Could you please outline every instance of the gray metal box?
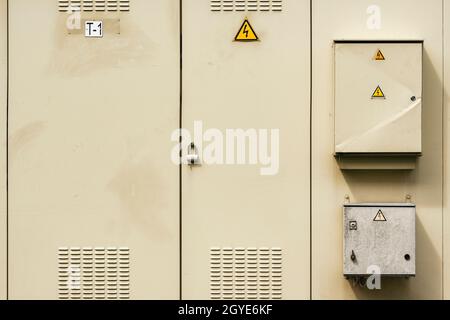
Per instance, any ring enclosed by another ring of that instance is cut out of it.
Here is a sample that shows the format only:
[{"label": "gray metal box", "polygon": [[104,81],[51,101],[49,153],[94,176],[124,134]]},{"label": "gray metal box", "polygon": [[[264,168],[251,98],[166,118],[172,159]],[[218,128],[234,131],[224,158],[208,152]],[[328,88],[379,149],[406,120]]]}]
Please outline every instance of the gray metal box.
[{"label": "gray metal box", "polygon": [[372,274],[378,268],[380,274],[386,276],[415,276],[415,205],[408,203],[360,203],[344,205],[344,276],[363,276]]}]

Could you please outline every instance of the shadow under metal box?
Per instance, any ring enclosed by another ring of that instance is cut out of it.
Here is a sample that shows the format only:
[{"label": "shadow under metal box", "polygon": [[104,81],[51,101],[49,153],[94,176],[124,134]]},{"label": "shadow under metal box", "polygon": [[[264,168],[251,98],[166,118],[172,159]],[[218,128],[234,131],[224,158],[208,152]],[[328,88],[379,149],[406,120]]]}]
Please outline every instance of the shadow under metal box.
[{"label": "shadow under metal box", "polygon": [[410,203],[358,203],[358,204],[344,204],[344,275],[348,277],[353,276],[366,276],[375,273],[385,276],[415,276],[415,205]]}]

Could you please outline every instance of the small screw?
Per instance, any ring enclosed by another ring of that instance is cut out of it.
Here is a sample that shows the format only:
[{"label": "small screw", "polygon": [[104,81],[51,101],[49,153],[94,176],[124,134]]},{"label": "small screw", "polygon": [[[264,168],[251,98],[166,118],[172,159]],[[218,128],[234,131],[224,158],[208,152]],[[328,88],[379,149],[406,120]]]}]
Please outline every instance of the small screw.
[{"label": "small screw", "polygon": [[416,97],[414,96],[413,95],[410,99],[412,100],[410,101],[416,101]]},{"label": "small screw", "polygon": [[410,255],[409,254],[405,254],[404,257],[405,260],[408,261],[410,260]]}]

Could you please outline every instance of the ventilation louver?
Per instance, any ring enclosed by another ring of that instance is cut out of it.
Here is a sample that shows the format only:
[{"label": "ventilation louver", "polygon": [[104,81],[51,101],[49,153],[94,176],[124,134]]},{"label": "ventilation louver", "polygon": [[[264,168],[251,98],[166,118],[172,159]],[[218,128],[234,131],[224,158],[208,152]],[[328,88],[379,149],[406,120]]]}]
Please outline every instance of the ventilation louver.
[{"label": "ventilation louver", "polygon": [[130,0],[59,0],[59,12],[73,12],[77,11],[88,12],[126,12],[130,11]]},{"label": "ventilation louver", "polygon": [[278,248],[210,248],[210,291],[212,299],[282,299],[282,249]]},{"label": "ventilation louver", "polygon": [[256,12],[258,11],[263,12],[267,12],[271,11],[276,12],[281,12],[283,4],[281,0],[210,0],[210,5],[211,11],[216,12],[243,12],[247,11],[252,12],[252,11]]},{"label": "ventilation louver", "polygon": [[58,286],[60,299],[129,299],[129,248],[80,248],[72,247],[70,248],[59,248],[58,253]]}]

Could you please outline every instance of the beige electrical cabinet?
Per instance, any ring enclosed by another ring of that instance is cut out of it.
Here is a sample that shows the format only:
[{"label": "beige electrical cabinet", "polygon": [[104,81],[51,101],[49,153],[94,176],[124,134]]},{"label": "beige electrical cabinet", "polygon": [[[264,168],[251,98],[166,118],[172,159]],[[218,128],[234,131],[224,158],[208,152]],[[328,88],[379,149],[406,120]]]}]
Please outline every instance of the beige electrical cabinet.
[{"label": "beige electrical cabinet", "polygon": [[[94,6],[92,1],[9,0],[10,46],[9,145],[9,298],[14,299],[174,299],[179,298],[179,168],[170,161],[171,144],[170,135],[179,125],[179,0],[151,0],[115,1],[97,1]],[[95,21],[95,33],[89,35],[87,21]]]},{"label": "beige electrical cabinet", "polygon": [[[203,133],[212,128],[204,138],[193,139],[197,147],[207,148],[213,140],[221,139],[217,131],[224,132],[230,129],[252,130],[268,132],[268,138],[275,137],[272,130],[279,130],[279,166],[272,161],[272,174],[262,175],[260,170],[271,166],[258,161],[254,164],[246,162],[236,165],[213,163],[200,154],[200,164],[194,166],[184,165],[182,171],[182,298],[187,299],[250,299],[254,298],[289,299],[308,299],[310,290],[309,166],[310,94],[310,18],[310,0],[258,1],[259,5],[232,2],[184,0],[183,5],[183,105],[183,127],[194,133],[195,122],[203,127]],[[268,145],[277,148],[276,140]],[[222,149],[224,154],[229,155],[229,150]]]},{"label": "beige electrical cabinet", "polygon": [[351,41],[335,43],[335,154],[401,154],[418,155],[422,152],[421,143],[422,73],[422,42],[363,42]]},{"label": "beige electrical cabinet", "polygon": [[[449,296],[449,214],[448,98],[450,53],[448,26],[450,4],[445,0],[254,0],[0,0],[0,299],[266,299],[437,299]],[[388,203],[409,208],[407,228],[402,264],[408,266],[409,280],[394,278],[383,280],[381,291],[355,286],[343,276],[342,266],[351,254],[343,245],[347,230],[356,248],[364,241],[350,231],[365,230],[376,221],[359,218],[373,215],[372,208],[360,210],[343,225],[342,208],[358,203],[375,207]],[[191,134],[182,136],[181,159],[188,160],[179,166],[178,127]]]}]

